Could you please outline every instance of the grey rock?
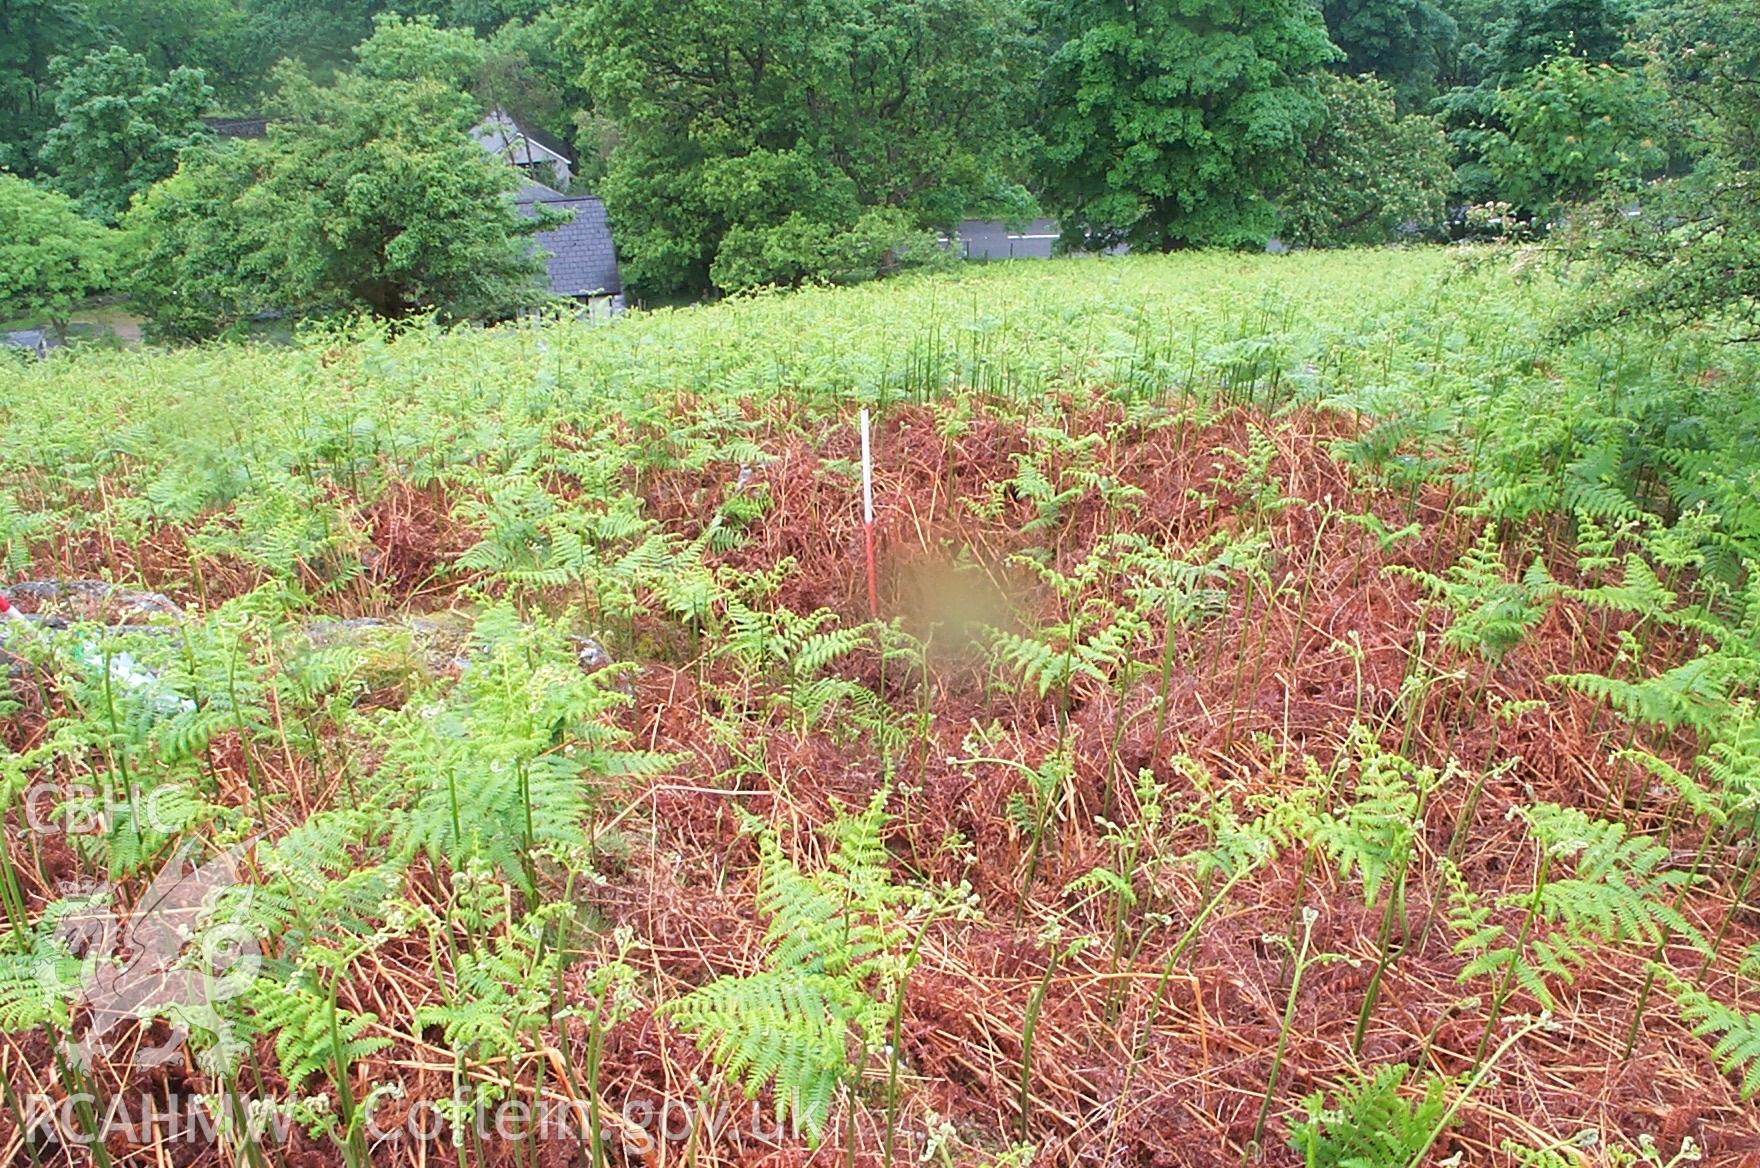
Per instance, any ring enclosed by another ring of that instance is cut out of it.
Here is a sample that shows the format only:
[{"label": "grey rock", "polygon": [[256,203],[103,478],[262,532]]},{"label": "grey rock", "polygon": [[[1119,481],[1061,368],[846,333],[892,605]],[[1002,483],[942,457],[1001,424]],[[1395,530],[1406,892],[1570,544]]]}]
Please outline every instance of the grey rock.
[{"label": "grey rock", "polygon": [[575,637],[575,642],[578,647],[577,660],[583,672],[591,673],[612,664],[613,660],[600,643],[591,637]]},{"label": "grey rock", "polygon": [[121,587],[102,580],[82,579],[65,581],[49,580],[22,581],[0,590],[11,603],[24,602],[32,606],[38,616],[121,625],[139,623],[154,616],[179,619],[184,615],[181,607],[162,593]]},{"label": "grey rock", "polygon": [[[574,637],[574,642],[578,646],[577,661],[583,673],[591,674],[617,663],[596,639],[589,637]],[[626,696],[634,697],[634,684],[630,676],[626,672],[613,678],[612,688]]]},{"label": "grey rock", "polygon": [[[466,668],[472,653],[473,622],[464,614],[447,612],[426,616],[409,616],[395,621],[377,618],[323,619],[302,624],[296,636],[305,648],[315,650],[338,645],[350,645],[369,653],[369,666],[385,672],[416,669],[432,675]],[[576,659],[583,673],[591,673],[615,663],[613,658],[597,640],[589,637],[575,637]],[[627,686],[627,679],[620,679],[619,688]]]}]

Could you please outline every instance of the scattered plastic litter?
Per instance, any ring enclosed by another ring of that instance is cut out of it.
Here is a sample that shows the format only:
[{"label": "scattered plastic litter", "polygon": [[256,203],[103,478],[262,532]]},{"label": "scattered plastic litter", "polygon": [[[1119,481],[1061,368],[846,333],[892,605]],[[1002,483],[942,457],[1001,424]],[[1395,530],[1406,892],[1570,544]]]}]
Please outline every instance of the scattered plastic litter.
[{"label": "scattered plastic litter", "polygon": [[[81,623],[103,623],[109,632],[161,632],[165,626],[131,623],[149,617],[182,618],[182,608],[161,593],[122,588],[99,580],[49,581],[23,581],[0,590],[0,671],[16,677],[25,673],[25,660],[6,649],[19,647],[22,636],[59,635]],[[87,677],[102,677],[108,660],[109,679],[117,689],[141,696],[154,715],[169,716],[194,710],[196,703],[168,688],[159,674],[125,651],[106,654],[99,641],[87,635],[79,635],[65,648],[66,660]],[[33,605],[37,611],[27,614],[18,608],[19,600]]]},{"label": "scattered plastic litter", "polygon": [[[196,710],[196,702],[168,688],[159,673],[138,663],[130,653],[123,651],[108,655],[109,678],[114,686],[142,697],[153,713],[167,717]],[[101,676],[105,667],[105,654],[98,644],[83,639],[76,642],[68,655],[78,668],[89,676]]]},{"label": "scattered plastic litter", "polygon": [[[0,588],[0,676],[23,676],[26,662],[16,653],[21,635],[62,634],[83,624],[105,624],[107,633],[163,634],[186,613],[163,593],[118,587],[102,580],[31,580]],[[369,672],[388,685],[416,670],[433,675],[468,668],[473,621],[464,613],[449,612],[390,620],[370,617],[313,620],[295,628],[296,650],[351,645],[370,653]],[[110,680],[121,689],[144,695],[154,713],[167,716],[196,709],[193,701],[166,688],[160,675],[126,651],[109,654]],[[82,635],[64,650],[66,659],[88,677],[103,676],[105,655],[101,643]],[[592,673],[616,663],[600,642],[590,637],[575,637],[576,661],[583,672]],[[634,691],[629,678],[619,677],[615,687],[626,694]],[[27,613],[18,608],[21,601],[35,610]]]}]

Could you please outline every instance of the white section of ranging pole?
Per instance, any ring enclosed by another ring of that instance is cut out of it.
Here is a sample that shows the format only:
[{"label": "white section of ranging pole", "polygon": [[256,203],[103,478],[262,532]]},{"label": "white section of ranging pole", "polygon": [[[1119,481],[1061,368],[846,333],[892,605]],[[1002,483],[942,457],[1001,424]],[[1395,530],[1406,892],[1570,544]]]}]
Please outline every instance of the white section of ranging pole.
[{"label": "white section of ranging pole", "polygon": [[864,525],[872,526],[874,519],[872,476],[872,463],[870,433],[870,417],[868,409],[864,407],[860,412],[863,487],[864,505]]},{"label": "white section of ranging pole", "polygon": [[875,544],[870,416],[867,407],[860,411],[864,516],[863,535],[867,590],[871,618],[879,620],[879,609]]}]

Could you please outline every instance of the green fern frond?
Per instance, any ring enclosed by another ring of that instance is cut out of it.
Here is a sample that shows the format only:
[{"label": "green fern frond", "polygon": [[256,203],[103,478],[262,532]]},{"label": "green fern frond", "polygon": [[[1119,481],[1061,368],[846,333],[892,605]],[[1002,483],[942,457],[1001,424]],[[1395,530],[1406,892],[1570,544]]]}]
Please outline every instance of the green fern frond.
[{"label": "green fern frond", "polygon": [[1345,1086],[1329,1101],[1320,1091],[1302,1100],[1307,1119],[1293,1123],[1289,1146],[1301,1153],[1308,1168],[1405,1168],[1424,1153],[1443,1129],[1447,1114],[1446,1079],[1428,1078],[1421,1097],[1412,1101],[1399,1093],[1412,1069],[1404,1063],[1380,1068],[1373,1076]]},{"label": "green fern frond", "polygon": [[69,1005],[92,970],[90,962],[75,957],[55,935],[55,923],[64,913],[80,911],[77,902],[64,901],[51,905],[30,935],[7,934],[0,937],[0,1031],[16,1034],[44,1025],[64,1027],[70,1022]]},{"label": "green fern frond", "polygon": [[1646,619],[1663,621],[1669,619],[1678,601],[1676,594],[1665,587],[1648,561],[1633,552],[1625,555],[1622,582],[1617,585],[1601,585],[1571,590],[1567,593],[1592,608],[1598,608]]},{"label": "green fern frond", "polygon": [[1342,812],[1315,815],[1311,830],[1315,841],[1328,854],[1342,877],[1357,874],[1363,881],[1365,903],[1376,904],[1384,881],[1405,867],[1417,829],[1416,818],[1423,794],[1437,780],[1434,770],[1416,767],[1400,756],[1384,751],[1360,726],[1351,733],[1359,772],[1353,797]]},{"label": "green fern frond", "polygon": [[1721,824],[1726,818],[1713,795],[1691,777],[1669,763],[1646,750],[1633,748],[1616,751],[1612,757],[1639,767],[1674,791],[1693,815],[1707,818],[1715,824]]},{"label": "green fern frond", "polygon": [[806,873],[785,854],[772,832],[760,835],[761,870],[757,904],[766,918],[767,968],[745,977],[723,977],[661,1007],[661,1013],[697,1033],[699,1044],[730,1077],[742,1082],[749,1096],[771,1086],[780,1119],[793,1118],[815,1144],[822,1135],[837,1088],[860,1070],[851,1062],[851,1045],[874,1046],[884,1029],[904,966],[904,934],[897,917],[918,895],[891,883],[884,839],[886,790],[880,790],[862,812],[840,816],[828,831],[834,846],[827,868]]},{"label": "green fern frond", "polygon": [[1055,688],[1063,688],[1076,672],[1076,663],[1067,650],[1047,641],[1002,630],[994,630],[991,635],[992,649],[1003,662],[1043,698]]},{"label": "green fern frond", "polygon": [[1442,577],[1408,565],[1390,565],[1386,571],[1412,579],[1449,609],[1454,616],[1444,635],[1444,642],[1496,662],[1520,643],[1545,615],[1557,588],[1538,557],[1518,581],[1507,580],[1502,556],[1497,543],[1495,525],[1487,524],[1478,540]]},{"label": "green fern frond", "polygon": [[1696,1036],[1717,1036],[1710,1055],[1723,1073],[1741,1076],[1739,1086],[1742,1097],[1747,1100],[1760,1093],[1760,1013],[1744,1013],[1724,1005],[1661,965],[1652,967],[1671,992]]},{"label": "green fern frond", "polygon": [[1712,729],[1729,703],[1733,675],[1741,671],[1740,666],[1718,654],[1707,654],[1635,683],[1596,674],[1581,673],[1553,675],[1547,681],[1565,686],[1590,697],[1607,703],[1635,722],[1662,725],[1669,729],[1688,727],[1700,730]]},{"label": "green fern frond", "polygon": [[793,652],[791,666],[797,677],[809,677],[828,667],[831,663],[863,646],[869,639],[868,631],[860,627],[851,627],[814,634],[805,638]]},{"label": "green fern frond", "polygon": [[770,1085],[780,1122],[792,1119],[816,1142],[823,1134],[837,1090],[851,1072],[850,1025],[865,1014],[862,1001],[844,978],[792,969],[787,971],[761,971],[743,978],[721,978],[667,1005],[666,1016],[702,1036],[701,1045],[729,1077],[744,1084],[748,1098]]},{"label": "green fern frond", "polygon": [[380,773],[397,785],[408,807],[399,829],[405,856],[420,850],[459,869],[472,858],[487,859],[520,883],[530,885],[529,853],[540,847],[584,847],[583,826],[599,781],[614,772],[653,773],[669,764],[661,757],[624,749],[628,734],[607,719],[627,703],[607,669],[584,675],[575,660],[565,627],[555,623],[526,623],[510,605],[486,608],[474,628],[480,649],[457,682],[439,701],[397,711],[379,726],[390,744]]},{"label": "green fern frond", "polygon": [[391,1039],[366,1035],[377,1024],[377,1017],[371,1013],[355,1014],[339,1007],[305,983],[303,974],[285,983],[260,977],[248,997],[258,1029],[275,1033],[274,1047],[281,1073],[296,1088],[316,1073],[336,1079],[346,1076],[355,1061],[389,1047]]},{"label": "green fern frond", "polygon": [[1586,1168],[1586,1160],[1580,1155],[1568,1156],[1557,1148],[1532,1148],[1507,1139],[1500,1142],[1499,1149],[1509,1157],[1520,1168]]},{"label": "green fern frond", "polygon": [[446,1004],[418,1007],[414,1018],[419,1027],[438,1026],[452,1050],[486,1059],[512,1056],[520,1050],[522,1036],[532,1035],[552,1018],[552,999],[563,954],[543,942],[546,929],[572,913],[572,906],[552,903],[536,909],[487,946],[459,953]]},{"label": "green fern frond", "polygon": [[1702,952],[1709,946],[1701,934],[1672,906],[1673,893],[1693,880],[1690,873],[1665,866],[1670,852],[1660,841],[1628,835],[1625,825],[1593,819],[1579,809],[1540,804],[1521,810],[1539,841],[1555,859],[1572,859],[1576,877],[1550,880],[1540,894],[1540,910],[1547,919],[1561,923],[1572,938],[1594,936],[1613,941],[1633,940],[1658,941],[1666,931],[1682,937]]}]

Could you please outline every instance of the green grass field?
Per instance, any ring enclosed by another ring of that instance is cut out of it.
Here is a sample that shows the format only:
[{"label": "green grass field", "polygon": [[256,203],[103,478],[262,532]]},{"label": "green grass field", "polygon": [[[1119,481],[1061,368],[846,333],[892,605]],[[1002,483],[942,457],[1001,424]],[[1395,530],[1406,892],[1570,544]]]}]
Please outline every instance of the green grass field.
[{"label": "green grass field", "polygon": [[[1430,250],[1053,260],[633,315],[610,323],[302,335],[294,345],[88,351],[0,366],[0,554],[17,617],[4,630],[5,935],[0,935],[0,1160],[14,1164],[480,1165],[1341,1165],[1746,1163],[1760,1153],[1760,846],[1760,393],[1760,353],[1701,329],[1553,339],[1573,294],[1537,250]],[[857,415],[872,413],[876,613],[870,611]]]}]

